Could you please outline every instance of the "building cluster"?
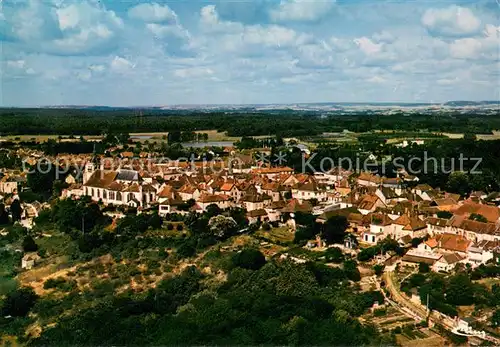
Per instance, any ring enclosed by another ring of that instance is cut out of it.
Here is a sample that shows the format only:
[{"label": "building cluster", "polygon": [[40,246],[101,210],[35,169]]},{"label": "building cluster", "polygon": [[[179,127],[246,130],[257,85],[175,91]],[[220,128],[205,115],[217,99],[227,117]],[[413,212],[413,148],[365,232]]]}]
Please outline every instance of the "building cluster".
[{"label": "building cluster", "polygon": [[[161,217],[171,213],[203,213],[211,204],[223,209],[236,207],[245,209],[249,222],[283,222],[298,212],[314,214],[318,223],[324,223],[334,215],[344,215],[349,223],[349,245],[373,246],[389,237],[409,249],[401,260],[408,265],[428,264],[436,271],[448,271],[460,264],[475,266],[489,262],[500,249],[500,193],[473,192],[465,198],[419,183],[419,178],[411,175],[402,170],[393,178],[383,177],[366,172],[356,173],[341,169],[312,174],[297,173],[289,167],[271,167],[259,166],[252,156],[232,152],[231,156],[223,160],[208,162],[156,162],[148,158],[132,158],[122,157],[116,160],[92,160],[87,156],[79,161],[80,171],[66,175],[65,181],[69,187],[62,192],[64,198],[77,198],[87,196],[106,205],[134,207],[140,210],[157,210]],[[4,173],[0,179],[0,194],[11,194],[18,188],[25,176]],[[230,165],[236,158],[239,165]],[[415,239],[423,240],[418,245]]]}]

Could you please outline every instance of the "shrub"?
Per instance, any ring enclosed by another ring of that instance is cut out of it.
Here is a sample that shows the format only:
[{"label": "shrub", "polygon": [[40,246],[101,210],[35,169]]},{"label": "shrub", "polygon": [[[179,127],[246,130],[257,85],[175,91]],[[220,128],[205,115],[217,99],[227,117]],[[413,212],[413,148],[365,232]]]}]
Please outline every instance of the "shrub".
[{"label": "shrub", "polygon": [[234,266],[252,270],[257,270],[264,266],[266,262],[264,255],[260,251],[253,249],[245,249],[240,252],[235,254],[232,259],[232,262]]},{"label": "shrub", "polygon": [[35,293],[32,288],[24,287],[12,292],[8,294],[3,303],[1,310],[2,316],[9,316],[19,317],[26,316],[31,309],[37,301],[38,297]]},{"label": "shrub", "polygon": [[172,229],[173,231],[173,227],[174,228],[172,223],[168,223],[167,226],[167,230],[171,231]]},{"label": "shrub", "polygon": [[184,228],[182,224],[177,224],[176,229],[178,231],[183,231]]},{"label": "shrub", "polygon": [[35,252],[38,250],[38,246],[34,240],[30,235],[27,235],[23,240],[22,245],[24,252]]}]

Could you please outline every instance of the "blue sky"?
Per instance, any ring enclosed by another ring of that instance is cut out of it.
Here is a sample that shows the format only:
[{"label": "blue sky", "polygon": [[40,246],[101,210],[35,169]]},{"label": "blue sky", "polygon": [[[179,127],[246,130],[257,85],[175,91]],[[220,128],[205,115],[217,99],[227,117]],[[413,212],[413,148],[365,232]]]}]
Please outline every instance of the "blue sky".
[{"label": "blue sky", "polygon": [[121,106],[226,103],[287,103],[340,101],[353,102],[440,102],[450,100],[496,100],[500,98],[500,5],[494,0],[472,1],[448,0],[444,1],[282,0],[181,1],[114,0],[4,0],[0,11],[1,69],[0,106],[67,105],[110,105]]}]

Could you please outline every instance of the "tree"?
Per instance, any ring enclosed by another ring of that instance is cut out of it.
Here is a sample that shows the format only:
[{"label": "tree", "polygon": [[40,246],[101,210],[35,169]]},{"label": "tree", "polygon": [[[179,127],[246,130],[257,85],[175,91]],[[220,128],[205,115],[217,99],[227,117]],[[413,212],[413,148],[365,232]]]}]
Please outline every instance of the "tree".
[{"label": "tree", "polygon": [[5,205],[2,203],[0,203],[0,225],[6,225],[10,223],[10,221],[7,213],[5,209]]},{"label": "tree", "polygon": [[209,219],[208,226],[212,234],[217,238],[222,239],[226,238],[230,236],[235,232],[237,228],[237,224],[232,217],[226,217],[222,215],[218,215]]},{"label": "tree", "polygon": [[374,266],[373,269],[376,275],[378,276],[382,275],[383,271],[384,273],[384,267],[386,266],[379,264],[378,264]]},{"label": "tree", "polygon": [[21,220],[22,210],[21,203],[20,205],[19,199],[15,199],[12,203],[10,207],[11,212],[12,216],[12,221],[14,222],[19,221]]},{"label": "tree", "polygon": [[352,260],[348,260],[344,262],[343,266],[344,272],[346,276],[349,280],[355,281],[359,281],[361,278],[360,273],[357,267],[357,263]]},{"label": "tree", "polygon": [[222,211],[218,205],[214,204],[209,204],[206,209],[206,213],[209,218],[219,215],[223,212]]},{"label": "tree", "polygon": [[167,136],[168,143],[170,144],[177,143],[181,142],[181,131],[177,130],[173,130],[175,131],[170,131]]},{"label": "tree", "polygon": [[38,298],[32,288],[25,287],[9,293],[3,303],[2,310],[2,316],[8,316],[19,317],[26,316],[33,306]]},{"label": "tree", "polygon": [[338,243],[342,243],[344,238],[346,234],[346,230],[348,226],[347,218],[343,216],[333,216],[327,220],[323,228],[322,236],[328,244]]},{"label": "tree", "polygon": [[451,219],[449,218],[453,217],[453,213],[452,213],[448,211],[439,211],[437,212],[437,216],[438,218],[447,219]]},{"label": "tree", "polygon": [[328,248],[324,253],[325,259],[328,262],[338,263],[342,263],[344,260],[344,255],[341,249],[337,247],[330,247],[332,248]]},{"label": "tree", "polygon": [[251,270],[257,270],[266,264],[266,260],[263,254],[259,251],[255,249],[245,249],[240,252],[235,254],[232,258],[232,262],[234,266],[243,268]]},{"label": "tree", "polygon": [[488,221],[488,219],[483,216],[483,215],[475,213],[472,213],[469,217],[470,220],[473,220],[485,223],[489,222]]},{"label": "tree", "polygon": [[491,322],[494,328],[495,327],[499,327],[500,325],[500,309],[496,309],[493,314],[491,318]]},{"label": "tree", "polygon": [[421,262],[420,264],[419,262],[419,273],[426,273],[430,272],[430,268],[429,264]]},{"label": "tree", "polygon": [[149,219],[149,226],[153,229],[160,229],[162,225],[163,221],[161,217],[160,217],[158,213],[153,213]]},{"label": "tree", "polygon": [[464,274],[459,274],[450,278],[448,285],[446,289],[446,298],[447,302],[453,305],[470,305],[474,303],[474,288],[472,283],[468,275]]},{"label": "tree", "polygon": [[465,196],[469,193],[470,189],[469,184],[469,178],[464,172],[456,171],[450,174],[447,181],[446,186],[447,190],[450,192],[457,193],[461,195],[461,196]]},{"label": "tree", "polygon": [[38,246],[32,236],[28,235],[23,239],[22,245],[24,252],[35,252],[38,250]]}]

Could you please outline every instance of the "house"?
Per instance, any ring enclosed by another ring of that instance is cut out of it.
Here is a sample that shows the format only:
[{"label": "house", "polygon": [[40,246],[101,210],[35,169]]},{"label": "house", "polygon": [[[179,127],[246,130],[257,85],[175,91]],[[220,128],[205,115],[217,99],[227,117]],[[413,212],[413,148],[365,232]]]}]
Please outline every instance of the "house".
[{"label": "house", "polygon": [[180,187],[177,191],[177,192],[183,201],[187,201],[192,199],[196,200],[201,194],[200,190],[195,186],[191,184],[187,183]]},{"label": "house", "polygon": [[467,201],[461,205],[451,211],[453,214],[468,217],[472,214],[477,214],[481,215],[486,218],[489,222],[493,222],[493,223],[497,222],[500,218],[500,210],[497,206],[483,204]]},{"label": "house", "polygon": [[65,198],[78,198],[84,195],[84,192],[83,185],[78,183],[73,183],[75,184],[72,184],[62,192],[62,196]]},{"label": "house", "polygon": [[9,194],[13,194],[17,192],[18,186],[18,182],[12,180],[8,180],[8,179],[9,178],[5,177],[1,180],[0,181],[0,193]]},{"label": "house", "polygon": [[161,192],[158,194],[158,198],[159,208],[158,212],[160,216],[164,216],[170,213],[177,212],[177,207],[183,204],[183,200],[177,192],[173,187],[169,185],[165,185]]},{"label": "house", "polygon": [[382,183],[382,179],[378,176],[367,172],[361,172],[357,179],[357,184],[361,186],[378,186]]},{"label": "house", "polygon": [[437,234],[449,233],[451,229],[450,224],[451,226],[451,220],[440,218],[430,217],[425,220],[425,222],[427,226],[427,232],[428,234],[433,236]]},{"label": "house", "polygon": [[266,210],[264,209],[253,209],[255,210],[248,211],[246,215],[249,222],[251,224],[258,222],[261,222],[269,220],[269,218]]},{"label": "house", "polygon": [[439,234],[434,237],[427,240],[417,247],[426,251],[432,252],[447,253],[457,253],[462,256],[467,256],[468,249],[471,242],[465,238],[459,235],[444,233],[446,234]]},{"label": "house", "polygon": [[375,195],[380,198],[381,201],[386,205],[390,204],[399,200],[399,196],[393,189],[386,187],[380,187],[376,190]]},{"label": "house", "polygon": [[433,207],[437,207],[439,211],[450,211],[455,208],[457,207],[457,201],[451,198],[437,198],[432,200],[431,204],[429,206]]},{"label": "house", "polygon": [[225,182],[220,188],[220,193],[225,195],[228,196],[234,200],[232,201],[239,201],[242,193],[238,188],[235,183],[229,182]]},{"label": "house", "polygon": [[499,243],[488,241],[484,241],[477,243],[471,243],[467,251],[467,263],[471,264],[474,267],[486,263],[490,260],[494,258],[494,254],[495,248],[498,249]]},{"label": "house", "polygon": [[467,258],[464,256],[459,255],[461,254],[455,253],[449,253],[445,254],[438,260],[432,265],[432,270],[436,272],[449,272],[453,270],[456,266],[459,263],[463,262]]},{"label": "house", "polygon": [[384,207],[386,206],[383,202],[378,196],[373,194],[374,195],[367,195],[365,196],[358,202],[357,207],[361,214],[366,215],[370,213],[370,212],[374,212],[377,208]]},{"label": "house", "polygon": [[248,211],[250,211],[259,209],[263,209],[268,206],[271,202],[271,199],[268,195],[264,194],[259,194],[255,193],[257,194],[245,194],[240,200],[240,202],[244,208]]},{"label": "house", "polygon": [[402,265],[415,267],[422,263],[427,264],[432,267],[442,256],[441,254],[435,254],[428,252],[416,249],[411,249],[402,257],[401,262]]},{"label": "house", "polygon": [[430,185],[426,184],[418,184],[418,185],[414,187],[411,191],[411,192],[416,194],[422,198],[424,200],[430,201],[434,198],[431,198],[436,194],[433,192],[433,188]]},{"label": "house", "polygon": [[301,203],[296,199],[291,199],[287,204],[281,211],[283,213],[295,213],[299,212],[306,213],[311,213],[313,209],[311,205],[308,201],[303,201],[305,202]]},{"label": "house", "polygon": [[31,253],[26,253],[23,257],[21,261],[21,268],[24,269],[28,270],[32,269],[41,258],[39,255],[33,252],[29,252]]},{"label": "house", "polygon": [[270,182],[262,185],[260,189],[262,193],[266,194],[271,197],[272,201],[278,201],[282,199],[283,199],[285,192],[289,191],[289,190],[278,182]]},{"label": "house", "polygon": [[387,215],[383,214],[371,214],[370,217],[371,221],[369,230],[364,232],[362,238],[365,243],[375,244],[386,237],[391,234],[392,225],[392,221]]},{"label": "house", "polygon": [[209,205],[213,204],[217,205],[220,209],[225,209],[231,207],[232,205],[228,196],[221,194],[221,195],[202,193],[202,194],[196,201],[197,205],[201,208],[202,211],[206,211],[206,209]]},{"label": "house", "polygon": [[326,191],[319,189],[318,185],[315,180],[310,180],[309,182],[303,183],[298,183],[292,190],[292,197],[302,202],[306,200],[310,200],[315,199],[320,202],[327,200],[327,195]]},{"label": "house", "polygon": [[138,171],[125,169],[113,170],[93,170],[93,163],[88,163],[84,173],[84,195],[89,196],[95,201],[101,201],[105,204],[122,205],[126,205],[136,207],[148,207],[157,200],[156,192],[156,188],[149,183],[143,181]]},{"label": "house", "polygon": [[354,234],[348,233],[344,238],[344,247],[348,249],[357,249],[359,245],[356,237]]},{"label": "house", "polygon": [[412,238],[425,236],[427,230],[427,226],[425,222],[414,216],[410,216],[406,215],[402,215],[394,221],[392,223],[393,227],[392,234],[396,239],[398,239],[404,236],[409,236]]},{"label": "house", "polygon": [[343,179],[337,184],[335,188],[337,192],[338,192],[340,196],[344,196],[348,195],[351,191],[351,188],[349,183],[347,179]]}]

